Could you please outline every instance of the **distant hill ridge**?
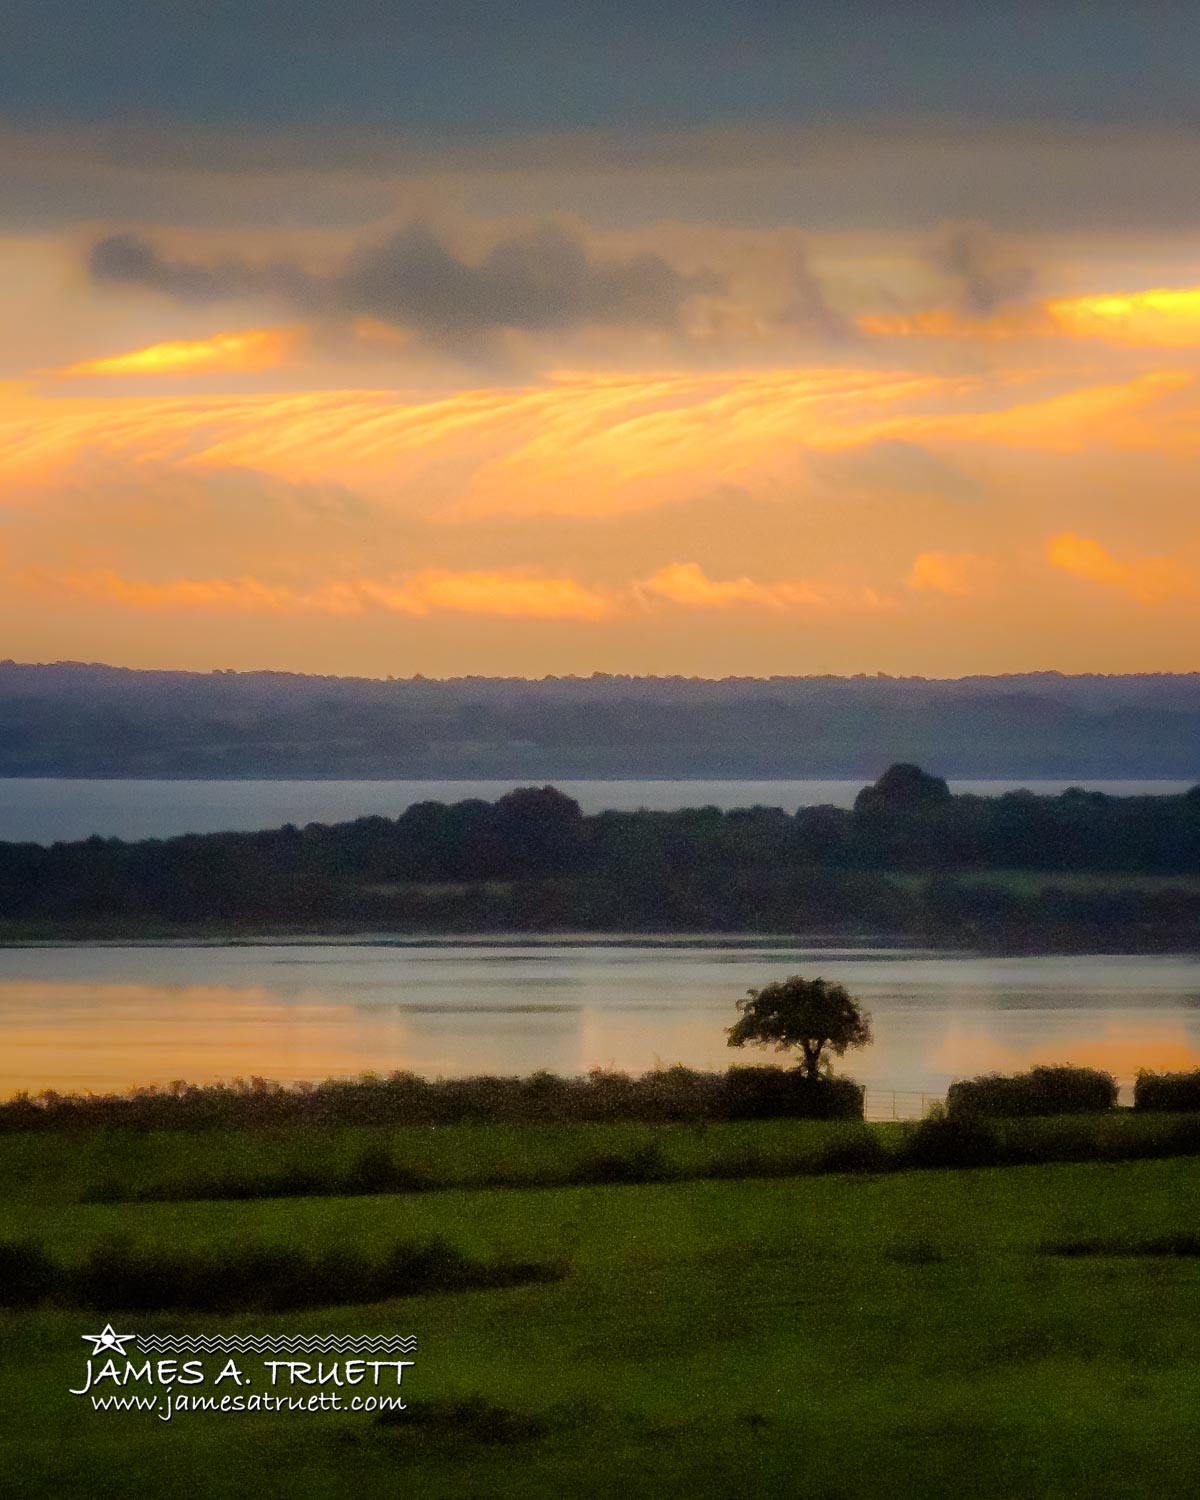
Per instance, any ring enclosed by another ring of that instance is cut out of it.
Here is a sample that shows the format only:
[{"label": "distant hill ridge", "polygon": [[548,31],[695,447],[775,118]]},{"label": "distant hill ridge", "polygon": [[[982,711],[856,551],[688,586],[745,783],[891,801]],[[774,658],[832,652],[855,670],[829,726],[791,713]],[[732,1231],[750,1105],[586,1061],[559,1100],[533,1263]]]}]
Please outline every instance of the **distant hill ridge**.
[{"label": "distant hill ridge", "polygon": [[1200,674],[1071,675],[1051,671],[945,679],[888,676],[640,677],[606,674],[531,679],[486,677],[377,679],[257,672],[140,670],[88,663],[0,663],[0,776],[463,778],[744,778],[871,777],[892,761],[916,761],[950,777],[1028,777],[1197,778],[1200,774]]}]

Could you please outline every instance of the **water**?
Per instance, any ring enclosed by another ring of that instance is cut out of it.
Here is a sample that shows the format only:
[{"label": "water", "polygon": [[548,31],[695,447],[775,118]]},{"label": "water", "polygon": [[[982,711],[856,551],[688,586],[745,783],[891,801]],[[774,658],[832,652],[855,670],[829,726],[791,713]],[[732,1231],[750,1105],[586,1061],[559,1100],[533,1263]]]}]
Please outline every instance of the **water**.
[{"label": "water", "polygon": [[282,1081],[405,1068],[427,1076],[527,1072],[541,1068],[574,1075],[597,1065],[635,1072],[670,1063],[722,1068],[732,1060],[759,1060],[758,1052],[729,1053],[722,1036],[745,989],[797,972],[840,980],[864,1001],[874,1018],[875,1044],[842,1065],[871,1089],[942,1093],[954,1077],[1061,1062],[1101,1066],[1128,1084],[1137,1068],[1174,1069],[1200,1067],[1200,960],[1184,956],[988,958],[880,948],[816,948],[791,942],[675,940],[545,940],[0,949],[0,1096],[20,1087],[105,1090],[181,1078],[201,1082],[257,1075]]},{"label": "water", "polygon": [[[54,842],[98,835],[135,839],[179,834],[278,827],[286,823],[335,822],[372,814],[396,817],[414,802],[429,800],[452,802],[473,797],[494,800],[524,781],[171,780],[0,779],[0,841]],[[849,808],[867,778],[831,780],[696,780],[554,781],[589,813],[610,809],[672,809],[710,804],[727,809],[762,804],[794,812],[798,806],[826,803]],[[951,789],[993,795],[1020,787],[1051,795],[1075,784],[1117,795],[1180,793],[1192,783],[1162,780],[1082,780],[951,781]]]}]

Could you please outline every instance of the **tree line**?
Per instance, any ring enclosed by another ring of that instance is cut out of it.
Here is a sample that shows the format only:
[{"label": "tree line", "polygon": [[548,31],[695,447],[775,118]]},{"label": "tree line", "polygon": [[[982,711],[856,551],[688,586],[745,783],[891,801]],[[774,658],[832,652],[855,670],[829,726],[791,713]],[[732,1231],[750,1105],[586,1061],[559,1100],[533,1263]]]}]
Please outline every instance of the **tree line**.
[{"label": "tree line", "polygon": [[879,675],[705,679],[597,674],[536,680],[489,678],[375,680],[265,672],[138,671],[71,662],[37,665],[0,661],[0,776],[506,778],[867,777],[891,761],[936,762],[944,773],[960,777],[1191,776],[1200,728],[1200,674],[1078,675],[1043,672],[945,680]]},{"label": "tree line", "polygon": [[[155,922],[184,925],[376,925],[404,930],[522,929],[803,931],[830,926],[974,938],[1031,929],[1145,934],[1149,945],[1200,933],[1200,894],[1188,879],[1200,873],[1200,786],[1178,796],[1115,797],[1076,789],[1051,797],[1020,791],[997,796],[951,795],[945,780],[901,763],[862,790],[852,808],[805,807],[792,816],[778,808],[582,813],[577,803],[552,787],[518,789],[495,801],[419,802],[394,819],[376,815],[344,823],[135,841],[100,838],[50,845],[0,844],[0,922],[15,923]],[[1025,885],[985,879],[1003,871],[1032,872]],[[1070,880],[1082,872],[1099,877],[1092,887]]]}]

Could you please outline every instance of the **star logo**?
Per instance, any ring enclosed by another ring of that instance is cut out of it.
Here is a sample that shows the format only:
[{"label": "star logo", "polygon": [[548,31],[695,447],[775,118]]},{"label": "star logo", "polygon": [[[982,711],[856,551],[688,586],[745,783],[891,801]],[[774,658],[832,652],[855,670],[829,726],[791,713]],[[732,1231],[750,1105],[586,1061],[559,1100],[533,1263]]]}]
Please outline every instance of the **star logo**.
[{"label": "star logo", "polygon": [[98,1356],[103,1351],[114,1351],[118,1354],[125,1356],[124,1344],[137,1336],[133,1334],[117,1335],[109,1322],[99,1335],[83,1335],[82,1339],[93,1344],[93,1357]]}]

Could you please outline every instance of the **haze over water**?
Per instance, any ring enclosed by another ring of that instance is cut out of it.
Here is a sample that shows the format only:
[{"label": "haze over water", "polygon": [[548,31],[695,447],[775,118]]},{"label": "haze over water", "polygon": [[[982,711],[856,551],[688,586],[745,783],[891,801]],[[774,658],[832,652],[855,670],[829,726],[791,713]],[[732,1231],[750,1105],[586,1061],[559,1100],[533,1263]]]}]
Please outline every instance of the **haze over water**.
[{"label": "haze over water", "polygon": [[761,1055],[728,1051],[723,1034],[745,989],[797,972],[843,981],[874,1015],[875,1044],[839,1065],[872,1088],[942,1093],[955,1077],[1061,1061],[1105,1067],[1129,1083],[1138,1067],[1171,1069],[1200,1066],[1200,960],[1187,956],[990,958],[877,948],[822,948],[782,942],[632,939],[213,946],[16,948],[0,950],[0,1095],[22,1088],[107,1090],[180,1078],[195,1082],[257,1076],[283,1081],[401,1069],[425,1075],[523,1074],[542,1068],[573,1075],[598,1065],[637,1073],[671,1063],[720,1068]]}]

